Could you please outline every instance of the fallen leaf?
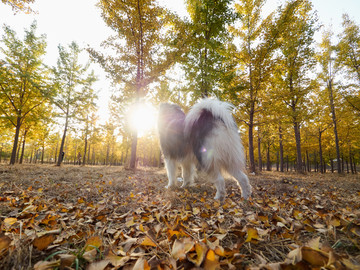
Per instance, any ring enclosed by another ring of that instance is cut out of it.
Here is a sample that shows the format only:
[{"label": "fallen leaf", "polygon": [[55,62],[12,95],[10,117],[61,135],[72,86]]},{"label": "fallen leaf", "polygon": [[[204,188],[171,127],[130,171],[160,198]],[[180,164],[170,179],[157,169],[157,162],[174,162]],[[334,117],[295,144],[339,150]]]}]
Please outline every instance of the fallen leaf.
[{"label": "fallen leaf", "polygon": [[33,245],[39,250],[45,250],[50,244],[54,242],[55,238],[56,237],[52,234],[47,234],[40,237],[35,238],[33,242]]},{"label": "fallen leaf", "polygon": [[142,246],[151,246],[155,247],[157,246],[155,242],[151,239],[149,238],[151,237],[146,236],[142,242],[141,243]]}]

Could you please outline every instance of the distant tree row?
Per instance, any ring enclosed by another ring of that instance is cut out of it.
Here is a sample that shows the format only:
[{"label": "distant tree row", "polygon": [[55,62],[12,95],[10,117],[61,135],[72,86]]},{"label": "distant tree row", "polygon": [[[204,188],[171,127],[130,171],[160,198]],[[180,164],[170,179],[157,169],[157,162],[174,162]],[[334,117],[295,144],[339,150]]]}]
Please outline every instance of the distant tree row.
[{"label": "distant tree row", "polygon": [[[30,126],[41,123],[45,128],[51,126],[45,121],[46,109],[51,108],[62,113],[65,127],[62,142],[55,159],[60,160],[64,151],[66,161],[78,163],[77,147],[81,148],[82,163],[127,164],[134,169],[141,158],[145,165],[161,163],[156,135],[138,139],[137,131],[129,129],[125,114],[128,105],[148,100],[155,105],[165,101],[177,102],[186,110],[200,98],[214,96],[232,103],[237,107],[234,113],[242,133],[250,172],[275,169],[282,171],[293,169],[299,172],[312,170],[324,172],[328,169],[339,172],[356,172],[356,165],[360,158],[360,130],[359,121],[360,99],[360,27],[344,13],[341,33],[336,35],[328,28],[320,25],[310,0],[288,0],[265,16],[264,6],[267,0],[186,0],[189,17],[182,18],[162,7],[154,0],[107,1],[101,0],[98,3],[103,19],[115,34],[103,42],[104,52],[88,48],[90,58],[102,66],[112,81],[114,89],[110,106],[111,117],[106,125],[100,126],[88,117],[94,110],[92,94],[85,100],[71,101],[77,99],[76,89],[90,90],[94,75],[85,80],[82,66],[66,74],[77,60],[70,57],[76,46],[68,47],[69,51],[61,47],[58,67],[50,69],[46,84],[52,87],[34,87],[42,84],[31,78],[35,93],[30,107],[22,109],[20,114],[15,106],[11,114],[2,108],[5,131],[0,136],[7,137],[13,132],[9,125],[16,127],[19,120],[23,129],[15,130],[15,137],[26,138],[25,119],[43,107],[40,119],[34,118]],[[65,138],[69,121],[81,127],[82,133],[77,132],[66,143]],[[3,108],[7,108],[9,97],[2,95],[0,99]],[[21,152],[18,143],[16,151],[13,146],[13,162]],[[314,35],[322,32],[321,42],[317,44]],[[8,67],[8,59],[1,64],[2,70]],[[9,81],[5,85],[15,85],[15,80]],[[76,144],[76,138],[81,138],[81,143]],[[53,106],[35,104],[47,104],[40,97]],[[64,101],[69,101],[69,111]],[[20,74],[17,70],[8,74]],[[57,149],[54,143],[51,149]]]},{"label": "distant tree row", "polygon": [[62,138],[59,148],[57,165],[61,164],[61,158],[65,142],[66,134],[70,124],[87,126],[89,112],[95,110],[94,100],[96,96],[92,86],[96,78],[93,72],[87,72],[88,65],[80,65],[78,57],[81,51],[77,44],[73,42],[66,48],[59,44],[59,58],[56,67],[48,67],[43,62],[43,58],[46,52],[46,35],[36,36],[36,23],[33,23],[25,33],[24,39],[18,38],[14,30],[5,25],[3,29],[4,33],[2,37],[0,67],[0,139],[3,146],[9,136],[13,133],[13,138],[9,164],[22,163],[24,156],[27,137],[35,136],[43,150],[49,137],[54,136],[53,129],[57,122],[61,122],[57,127],[63,130]]}]

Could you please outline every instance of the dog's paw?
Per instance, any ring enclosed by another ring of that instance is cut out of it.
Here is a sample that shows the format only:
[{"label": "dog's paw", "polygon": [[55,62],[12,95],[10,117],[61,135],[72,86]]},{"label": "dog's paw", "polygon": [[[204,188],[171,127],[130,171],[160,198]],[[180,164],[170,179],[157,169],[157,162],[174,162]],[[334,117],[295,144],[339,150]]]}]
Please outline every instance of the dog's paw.
[{"label": "dog's paw", "polygon": [[225,195],[217,194],[216,194],[214,198],[216,200],[220,200],[218,201],[223,202],[225,199]]},{"label": "dog's paw", "polygon": [[174,184],[169,184],[164,187],[167,189],[172,189],[176,187],[176,185]]},{"label": "dog's paw", "polygon": [[183,185],[182,183],[181,188],[192,187],[196,186],[195,185],[195,183],[187,183],[183,182]]}]

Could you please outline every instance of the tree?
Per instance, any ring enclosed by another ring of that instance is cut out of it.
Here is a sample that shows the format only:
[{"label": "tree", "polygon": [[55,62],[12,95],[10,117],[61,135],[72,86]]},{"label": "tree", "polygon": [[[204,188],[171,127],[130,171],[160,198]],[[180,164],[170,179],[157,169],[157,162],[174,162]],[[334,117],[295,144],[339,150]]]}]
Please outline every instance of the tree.
[{"label": "tree", "polygon": [[29,5],[30,4],[34,3],[35,0],[1,0],[2,2],[3,3],[12,7],[13,11],[16,13],[20,11],[22,11],[26,13],[30,13],[33,12]]},{"label": "tree", "polygon": [[44,104],[51,93],[51,88],[47,86],[46,81],[47,72],[44,67],[42,57],[44,56],[46,47],[46,35],[36,36],[36,22],[31,24],[29,31],[25,29],[25,35],[24,40],[20,40],[9,26],[4,26],[3,42],[5,46],[0,48],[0,50],[4,55],[4,60],[1,61],[0,72],[0,110],[5,117],[15,128],[15,132],[12,151],[11,155],[10,164],[15,164],[19,138],[20,130],[26,117],[38,107]]},{"label": "tree", "polygon": [[[90,54],[105,70],[112,79],[113,83],[119,85],[123,90],[123,96],[135,103],[138,102],[147,95],[149,85],[156,80],[174,63],[175,58],[184,39],[180,37],[182,22],[176,16],[171,14],[165,9],[159,6],[155,0],[141,0],[115,1],[102,0],[98,3],[105,23],[116,33],[116,37],[111,37],[103,42],[103,47],[109,48],[114,50],[114,54],[108,56],[89,48]],[[132,130],[132,139],[130,168],[136,168],[137,130]]]},{"label": "tree", "polygon": [[212,93],[220,91],[221,83],[226,73],[226,64],[225,66],[227,44],[231,42],[227,26],[233,22],[236,16],[231,7],[233,0],[221,0],[217,1],[207,0],[187,0],[186,2],[191,21],[188,25],[189,30],[187,42],[188,48],[183,63],[188,81],[188,89],[192,90],[193,99],[197,99],[199,96],[206,97]]},{"label": "tree", "polygon": [[302,172],[301,137],[300,132],[301,124],[306,118],[307,109],[306,98],[312,87],[311,81],[308,76],[315,64],[313,44],[314,40],[313,36],[317,28],[316,25],[317,19],[315,14],[312,10],[312,4],[307,0],[300,0],[286,31],[282,33],[282,44],[280,48],[281,55],[278,61],[279,65],[278,68],[279,82],[281,81],[279,88],[284,90],[279,95],[288,109],[288,116],[290,117],[293,127],[296,146],[296,171]]},{"label": "tree", "polygon": [[266,0],[241,0],[235,4],[236,12],[240,18],[240,25],[230,27],[230,30],[238,40],[237,50],[233,55],[238,63],[238,77],[232,82],[233,86],[228,92],[230,98],[240,109],[244,113],[240,117],[248,127],[249,152],[250,172],[255,172],[254,143],[253,132],[255,124],[256,114],[261,109],[261,97],[265,90],[274,66],[273,56],[276,50],[280,45],[279,39],[282,32],[286,31],[286,26],[290,23],[293,10],[298,6],[298,1],[291,2],[283,8],[279,8],[276,16],[272,13],[263,20],[261,16],[262,9]]},{"label": "tree", "polygon": [[341,173],[340,151],[338,131],[338,121],[336,117],[335,104],[335,98],[334,87],[335,83],[334,81],[337,70],[333,65],[334,59],[334,47],[331,42],[332,35],[332,31],[325,31],[323,34],[322,41],[320,45],[321,50],[318,55],[318,62],[320,63],[321,71],[319,75],[320,79],[326,84],[326,89],[328,93],[328,99],[331,117],[332,117],[332,121],[333,127],[335,144],[336,148],[337,168],[338,173]]},{"label": "tree", "polygon": [[347,14],[343,14],[343,32],[339,36],[340,40],[336,47],[337,54],[338,56],[336,60],[336,66],[340,66],[344,70],[345,74],[348,84],[344,85],[344,89],[343,94],[345,98],[349,105],[359,113],[360,111],[360,97],[358,89],[360,86],[360,27],[352,20],[351,20]]},{"label": "tree", "polygon": [[71,120],[82,118],[84,113],[88,107],[93,101],[95,97],[92,87],[92,83],[96,80],[94,73],[87,74],[88,65],[83,66],[83,65],[79,63],[79,55],[82,51],[74,41],[66,48],[60,45],[59,46],[59,58],[57,64],[57,66],[52,69],[54,76],[55,86],[57,90],[57,94],[55,98],[53,98],[53,102],[60,111],[59,116],[63,117],[65,121],[63,134],[58,157],[57,166],[60,166],[62,162],[62,154],[64,150],[64,146],[67,132]]}]

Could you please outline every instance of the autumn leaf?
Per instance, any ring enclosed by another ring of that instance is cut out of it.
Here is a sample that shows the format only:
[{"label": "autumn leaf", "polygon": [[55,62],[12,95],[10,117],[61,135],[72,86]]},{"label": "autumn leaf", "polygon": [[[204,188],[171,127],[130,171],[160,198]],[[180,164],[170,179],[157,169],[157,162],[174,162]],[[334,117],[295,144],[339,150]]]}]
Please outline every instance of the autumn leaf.
[{"label": "autumn leaf", "polygon": [[194,247],[195,247],[195,252],[189,252],[187,255],[187,259],[199,267],[202,263],[205,257],[206,252],[208,249],[205,244],[201,242],[197,242]]},{"label": "autumn leaf", "polygon": [[174,242],[171,253],[172,257],[176,259],[183,260],[186,258],[186,254],[193,248],[194,244],[193,240],[189,238],[184,238],[180,240],[177,240],[177,238]]},{"label": "autumn leaf", "polygon": [[8,237],[4,235],[1,235],[0,238],[0,257],[2,257],[6,252],[11,242],[11,239]]},{"label": "autumn leaf", "polygon": [[86,242],[85,247],[85,251],[88,251],[96,248],[100,248],[102,245],[102,239],[98,236],[92,236],[94,237],[90,237]]},{"label": "autumn leaf", "polygon": [[149,237],[147,235],[141,243],[142,246],[151,246],[155,247],[157,246],[156,243]]},{"label": "autumn leaf", "polygon": [[253,240],[258,240],[260,239],[257,229],[252,227],[248,227],[247,230],[247,237],[245,241],[246,242],[251,242]]},{"label": "autumn leaf", "polygon": [[214,270],[216,269],[220,269],[220,264],[218,260],[218,256],[214,253],[214,251],[210,249],[207,253],[206,256],[204,264],[204,269]]},{"label": "autumn leaf", "polygon": [[54,261],[41,261],[37,262],[34,266],[34,270],[51,270],[55,268],[60,267],[61,263],[61,260],[58,260]]},{"label": "autumn leaf", "polygon": [[55,240],[55,236],[52,234],[45,234],[44,236],[38,237],[34,239],[33,244],[38,250],[44,250]]}]

